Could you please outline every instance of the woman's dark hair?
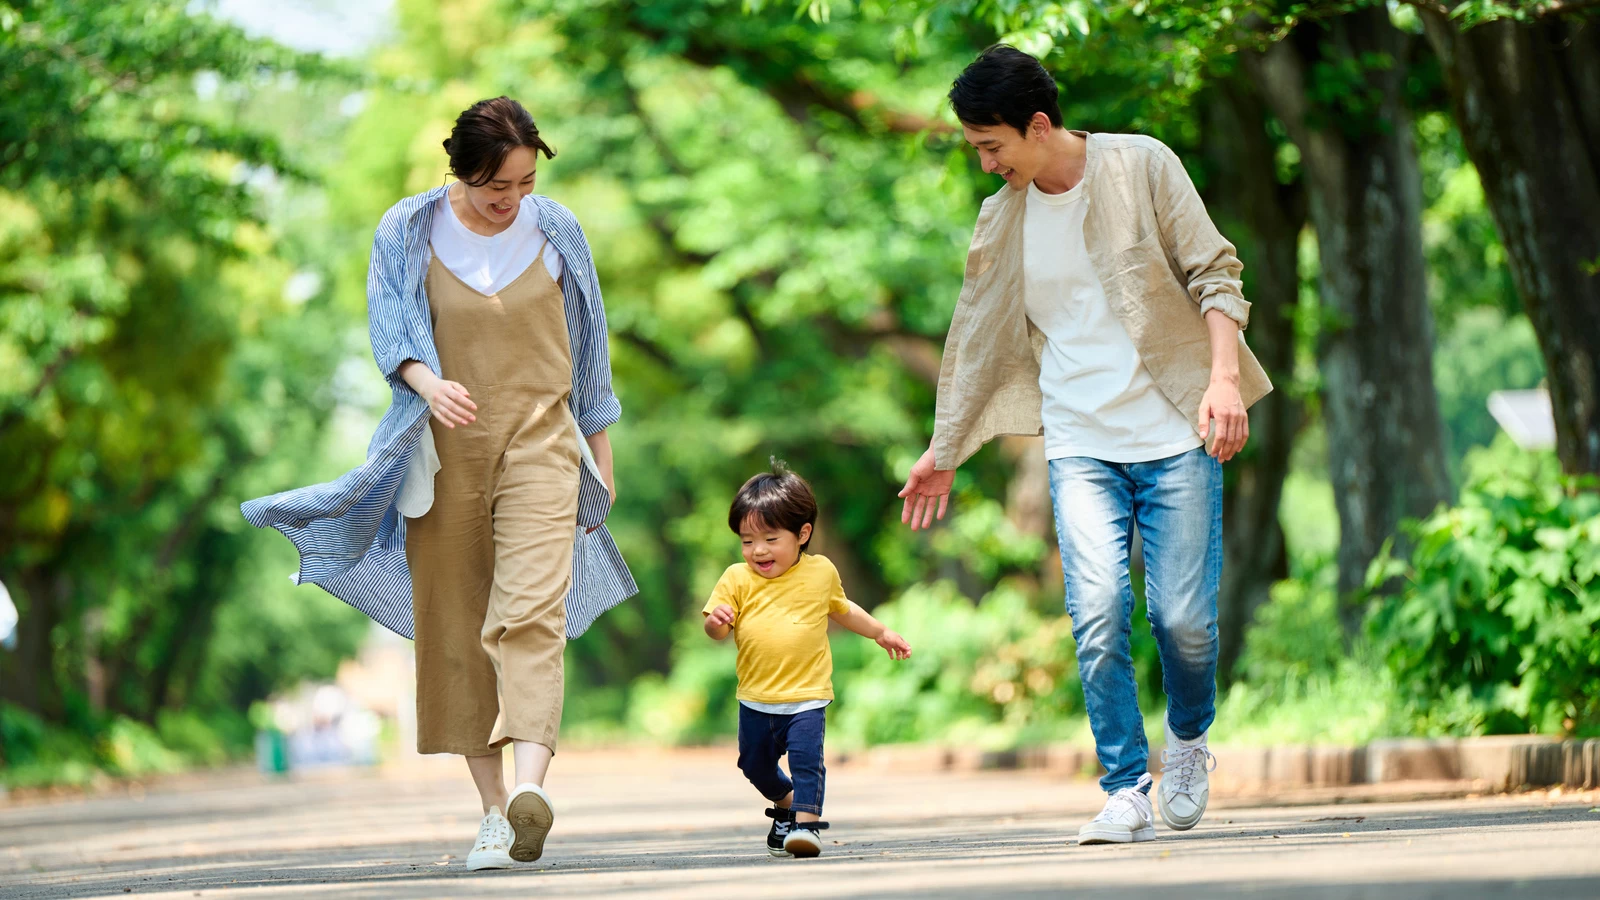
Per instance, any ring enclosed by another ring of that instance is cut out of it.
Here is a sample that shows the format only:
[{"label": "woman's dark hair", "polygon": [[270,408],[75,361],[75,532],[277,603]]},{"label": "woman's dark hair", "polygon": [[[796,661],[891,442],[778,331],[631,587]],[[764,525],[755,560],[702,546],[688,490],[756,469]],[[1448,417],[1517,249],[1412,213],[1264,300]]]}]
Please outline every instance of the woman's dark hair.
[{"label": "woman's dark hair", "polygon": [[[797,535],[806,524],[815,527],[818,509],[812,490],[805,480],[789,471],[783,462],[773,459],[772,472],[759,474],[751,478],[741,487],[731,506],[728,520],[730,529],[737,535],[747,519],[753,517],[757,523],[770,528],[781,528]],[[800,547],[804,551],[810,544],[809,537]]]},{"label": "woman's dark hair", "polygon": [[1035,113],[1044,112],[1054,127],[1061,127],[1063,122],[1058,99],[1058,85],[1036,58],[1008,45],[998,44],[988,48],[957,77],[948,96],[958,120],[965,124],[979,126],[1009,125],[1025,135]]},{"label": "woman's dark hair", "polygon": [[533,118],[521,104],[505,96],[477,102],[458,116],[450,137],[442,143],[448,155],[452,175],[470,186],[479,187],[489,182],[498,171],[511,151],[518,147],[530,147],[537,154],[542,151],[548,160],[557,154],[541,137]]}]

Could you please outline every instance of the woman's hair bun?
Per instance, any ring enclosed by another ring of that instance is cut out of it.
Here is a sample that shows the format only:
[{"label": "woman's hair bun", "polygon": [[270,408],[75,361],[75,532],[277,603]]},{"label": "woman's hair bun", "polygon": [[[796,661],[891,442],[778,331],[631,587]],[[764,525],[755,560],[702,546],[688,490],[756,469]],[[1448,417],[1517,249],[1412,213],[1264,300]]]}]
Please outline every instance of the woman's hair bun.
[{"label": "woman's hair bun", "polygon": [[554,158],[555,152],[540,136],[535,122],[523,106],[508,97],[503,96],[478,102],[458,116],[449,139],[444,142],[452,174],[469,186],[482,187],[495,176],[512,150],[518,147],[526,147],[534,151],[535,158],[541,151],[547,159]]}]

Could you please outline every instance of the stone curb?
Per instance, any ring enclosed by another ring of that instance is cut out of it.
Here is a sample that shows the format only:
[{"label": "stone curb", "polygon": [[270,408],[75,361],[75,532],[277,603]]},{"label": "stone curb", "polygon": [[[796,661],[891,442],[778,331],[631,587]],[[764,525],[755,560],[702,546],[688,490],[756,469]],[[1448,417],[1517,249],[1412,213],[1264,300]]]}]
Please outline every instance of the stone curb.
[{"label": "stone curb", "polygon": [[[1386,739],[1359,746],[1295,745],[1265,748],[1212,748],[1219,763],[1211,784],[1222,789],[1267,789],[1332,787],[1416,781],[1475,781],[1497,791],[1559,786],[1580,791],[1600,787],[1600,739],[1560,741],[1552,737],[1512,735],[1459,739]],[[829,754],[831,763],[902,772],[929,772],[1034,769],[1095,778],[1102,770],[1092,749],[1064,743],[995,751],[927,745],[886,745],[852,753]],[[1151,748],[1151,773],[1160,773],[1159,748]]]}]

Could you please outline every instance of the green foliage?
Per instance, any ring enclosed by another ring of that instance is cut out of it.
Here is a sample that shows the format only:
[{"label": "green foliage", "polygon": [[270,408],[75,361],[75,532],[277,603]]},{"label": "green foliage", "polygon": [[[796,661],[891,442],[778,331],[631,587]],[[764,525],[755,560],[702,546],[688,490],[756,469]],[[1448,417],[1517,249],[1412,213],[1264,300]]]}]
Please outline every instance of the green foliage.
[{"label": "green foliage", "polygon": [[252,732],[242,716],[222,714],[207,719],[194,713],[163,711],[154,726],[121,716],[102,719],[89,728],[56,725],[14,705],[0,702],[0,747],[4,752],[4,766],[0,766],[0,786],[16,789],[57,785],[90,786],[109,777],[139,777],[176,772],[191,766],[216,765],[249,753]]},{"label": "green foliage", "polygon": [[1492,449],[1471,453],[1461,504],[1409,527],[1416,547],[1408,561],[1382,557],[1373,564],[1369,584],[1378,591],[1394,577],[1404,579],[1394,596],[1380,598],[1371,633],[1404,689],[1428,700],[1461,702],[1458,693],[1467,696],[1483,727],[1491,733],[1595,731],[1600,725],[1600,497],[1593,478],[1581,481],[1563,477],[1553,455],[1521,453],[1503,437]]},{"label": "green foliage", "polygon": [[1492,308],[1509,318],[1523,311],[1507,263],[1507,258],[1486,203],[1478,173],[1467,158],[1461,137],[1452,120],[1441,112],[1429,112],[1416,117],[1415,131],[1425,205],[1422,220],[1422,238],[1428,265],[1429,291],[1436,324],[1442,335],[1450,331],[1461,314],[1480,308]]},{"label": "green foliage", "polygon": [[1068,617],[1035,612],[1023,591],[1003,584],[975,605],[946,581],[909,590],[874,613],[891,628],[914,637],[912,659],[894,662],[873,643],[847,633],[834,639],[837,701],[830,715],[830,738],[844,746],[921,741],[1004,746],[1054,737],[1082,713],[1082,696]]},{"label": "green foliage", "polygon": [[[285,238],[266,211],[291,206],[305,173],[279,136],[300,134],[255,113],[250,99],[275,92],[297,96],[291,115],[306,115],[322,99],[303,86],[330,71],[321,61],[246,36],[185,2],[33,2],[0,4],[0,83],[8,100],[0,114],[0,573],[20,606],[19,644],[14,652],[0,652],[0,696],[93,740],[92,765],[111,771],[141,771],[169,766],[149,725],[203,759],[193,727],[164,724],[163,709],[204,708],[207,721],[223,721],[244,679],[226,675],[243,664],[212,656],[231,636],[213,642],[220,608],[273,601],[287,589],[283,559],[270,581],[240,584],[262,544],[236,512],[239,500],[282,488],[288,468],[327,474],[344,458],[323,452],[322,427],[341,397],[328,388],[351,320],[320,290],[286,290],[319,281],[318,243]],[[256,696],[315,669],[325,675],[355,643],[347,620],[340,631],[310,617],[296,641],[331,651],[310,667],[263,641],[253,647],[263,672],[244,693]],[[272,637],[297,630],[287,625],[243,636]]]},{"label": "green foliage", "polygon": [[1489,395],[1498,390],[1537,388],[1543,381],[1545,372],[1542,355],[1532,326],[1522,314],[1508,318],[1497,309],[1484,307],[1461,312],[1441,337],[1434,356],[1435,381],[1441,412],[1448,430],[1452,469],[1459,483],[1462,469],[1471,449],[1489,446],[1501,430],[1486,406]]}]

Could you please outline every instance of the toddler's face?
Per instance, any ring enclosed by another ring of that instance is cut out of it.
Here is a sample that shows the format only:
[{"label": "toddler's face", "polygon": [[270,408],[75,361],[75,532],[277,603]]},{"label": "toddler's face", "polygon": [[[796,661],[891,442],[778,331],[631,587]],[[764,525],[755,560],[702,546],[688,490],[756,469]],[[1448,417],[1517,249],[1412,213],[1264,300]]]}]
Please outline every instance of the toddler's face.
[{"label": "toddler's face", "polygon": [[744,559],[757,573],[766,578],[777,578],[789,570],[799,559],[802,545],[809,539],[812,529],[809,524],[802,526],[800,534],[756,520],[756,516],[751,516],[741,525],[740,534]]}]

